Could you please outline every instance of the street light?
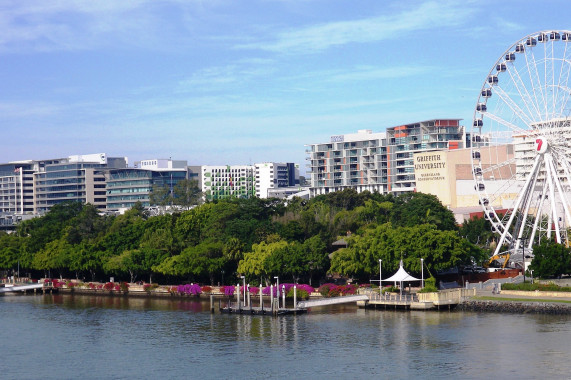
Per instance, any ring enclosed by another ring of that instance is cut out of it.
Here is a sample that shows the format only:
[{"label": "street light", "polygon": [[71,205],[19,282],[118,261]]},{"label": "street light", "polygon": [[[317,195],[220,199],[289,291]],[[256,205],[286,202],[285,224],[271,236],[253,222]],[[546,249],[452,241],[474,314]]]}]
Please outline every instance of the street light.
[{"label": "street light", "polygon": [[245,276],[244,276],[239,277],[243,280],[244,297],[244,307],[246,307],[246,289]]},{"label": "street light", "polygon": [[424,284],[423,267],[423,263],[424,259],[422,258],[420,258],[421,262],[421,289],[424,288]]},{"label": "street light", "polygon": [[[277,303],[278,303],[277,305],[279,310],[279,298],[280,294],[279,281],[279,276],[274,276],[274,280],[275,278],[277,282]],[[273,297],[273,293],[271,296]]]},{"label": "street light", "polygon": [[521,246],[521,264],[523,275],[523,282],[525,285],[525,238],[521,238],[520,240]]},{"label": "street light", "polygon": [[381,296],[382,290],[382,259],[379,259],[379,293]]}]

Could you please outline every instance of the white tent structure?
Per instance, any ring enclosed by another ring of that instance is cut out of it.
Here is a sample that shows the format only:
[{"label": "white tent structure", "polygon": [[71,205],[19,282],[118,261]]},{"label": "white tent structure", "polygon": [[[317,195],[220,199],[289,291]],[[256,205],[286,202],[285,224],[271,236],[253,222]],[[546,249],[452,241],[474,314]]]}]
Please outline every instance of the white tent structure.
[{"label": "white tent structure", "polygon": [[400,285],[400,291],[402,295],[402,283],[404,282],[421,281],[421,279],[416,278],[407,273],[403,267],[403,262],[404,261],[400,260],[400,266],[397,272],[392,276],[386,279],[382,279],[381,281],[386,282],[394,282],[396,286],[397,281]]}]

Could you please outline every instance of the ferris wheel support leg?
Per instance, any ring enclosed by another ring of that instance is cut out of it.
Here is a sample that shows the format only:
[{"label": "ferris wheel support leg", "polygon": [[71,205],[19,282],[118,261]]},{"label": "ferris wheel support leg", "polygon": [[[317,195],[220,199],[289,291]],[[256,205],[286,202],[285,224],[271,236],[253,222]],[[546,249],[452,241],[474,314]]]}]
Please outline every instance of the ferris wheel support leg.
[{"label": "ferris wheel support leg", "polygon": [[[496,255],[499,253],[508,233],[510,227],[516,215],[522,201],[529,188],[532,179],[532,175],[528,176],[524,185],[519,195],[515,205],[512,210],[512,212],[498,243],[494,255]],[[534,161],[533,168],[532,166],[531,173],[533,173],[536,171],[542,156],[541,155],[537,155]]]},{"label": "ferris wheel support leg", "polygon": [[555,188],[554,183],[553,174],[551,170],[551,165],[549,165],[550,160],[552,155],[546,154],[546,176],[549,184],[551,209],[550,216],[549,230],[551,230],[551,224],[553,224],[557,243],[561,244],[561,237],[559,228],[558,217],[555,200]]},{"label": "ferris wheel support leg", "polygon": [[[564,210],[565,216],[567,221],[571,221],[571,214],[568,206],[567,201],[565,198],[565,194],[562,187],[557,171],[555,168],[552,157],[550,155],[549,159],[550,158],[549,162],[551,171],[552,171],[554,180],[558,190],[559,194]],[[562,224],[563,229],[566,229],[566,223]]]},{"label": "ferris wheel support leg", "polygon": [[[543,208],[544,201],[546,196],[547,188],[547,186],[544,186],[542,192],[540,202],[538,209],[536,213],[536,217],[534,223],[531,235],[528,244],[528,248],[531,249],[536,233],[538,225],[542,217],[541,211]],[[541,236],[539,236],[538,243],[540,243]]]},{"label": "ferris wheel support leg", "polygon": [[530,174],[533,178],[531,185],[527,191],[527,197],[524,197],[524,202],[525,210],[523,214],[522,221],[518,233],[515,248],[516,252],[520,247],[521,242],[523,235],[527,222],[526,218],[529,214],[529,210],[532,202],[533,190],[536,186],[537,180],[539,173],[539,169],[534,172]]}]

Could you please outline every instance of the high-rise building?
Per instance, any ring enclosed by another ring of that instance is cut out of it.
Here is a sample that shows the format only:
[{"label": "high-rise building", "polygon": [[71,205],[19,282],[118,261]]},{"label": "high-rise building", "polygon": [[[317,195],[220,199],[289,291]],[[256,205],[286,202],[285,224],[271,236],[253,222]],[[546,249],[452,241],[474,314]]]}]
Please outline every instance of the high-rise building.
[{"label": "high-rise building", "polygon": [[374,133],[370,130],[359,130],[358,133],[332,136],[329,142],[309,145],[306,151],[309,155],[309,169],[307,173],[310,178],[310,193],[312,197],[318,195],[350,188],[355,189],[359,192],[367,190],[373,192],[387,193],[387,156],[386,133]]},{"label": "high-rise building", "polygon": [[311,182],[310,192],[312,197],[318,195],[350,188],[359,192],[366,191],[397,194],[415,190],[415,182],[413,154],[426,151],[459,149],[469,145],[464,127],[459,124],[459,119],[437,119],[387,128],[386,132],[374,133],[370,130],[359,130],[357,133],[331,136],[330,142],[308,145],[309,174]]},{"label": "high-rise building", "polygon": [[299,166],[293,163],[284,163],[266,162],[264,163],[259,163],[254,165],[255,169],[255,186],[256,196],[260,198],[267,198],[272,196],[271,191],[280,188],[294,188],[295,191],[299,191]]}]

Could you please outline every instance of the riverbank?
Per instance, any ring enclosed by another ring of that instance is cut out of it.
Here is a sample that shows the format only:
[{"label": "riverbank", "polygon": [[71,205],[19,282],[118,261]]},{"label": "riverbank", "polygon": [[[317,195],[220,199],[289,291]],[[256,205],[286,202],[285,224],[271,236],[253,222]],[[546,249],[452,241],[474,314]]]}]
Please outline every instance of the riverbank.
[{"label": "riverbank", "polygon": [[513,300],[497,298],[492,300],[470,299],[465,301],[457,306],[456,310],[462,311],[479,312],[505,313],[524,314],[530,313],[535,314],[566,315],[571,315],[571,304],[567,303],[553,302]]}]

